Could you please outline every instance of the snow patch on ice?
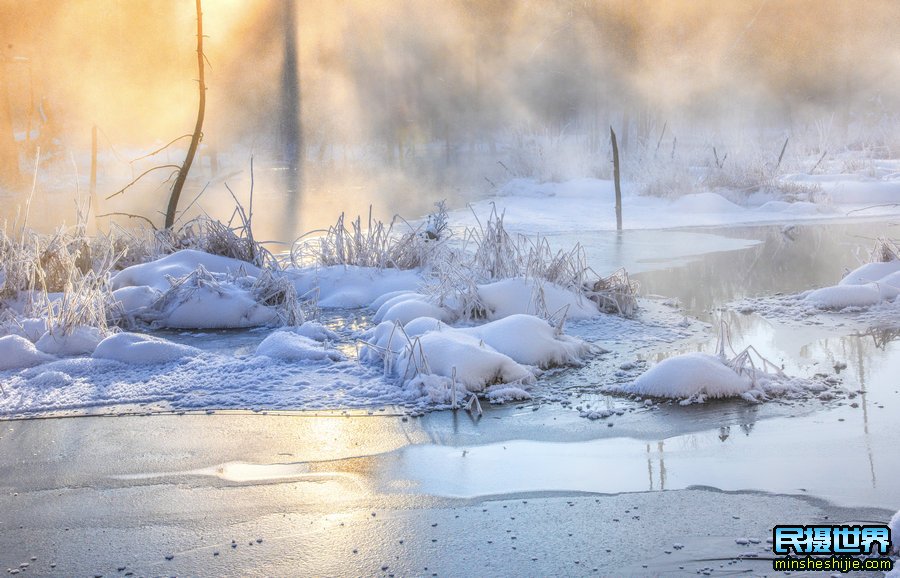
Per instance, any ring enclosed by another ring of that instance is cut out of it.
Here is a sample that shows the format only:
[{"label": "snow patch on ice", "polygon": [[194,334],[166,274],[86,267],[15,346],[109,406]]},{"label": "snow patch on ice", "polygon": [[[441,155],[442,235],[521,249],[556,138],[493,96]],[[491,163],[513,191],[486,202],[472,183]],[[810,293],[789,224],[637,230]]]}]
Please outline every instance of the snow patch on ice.
[{"label": "snow patch on ice", "polygon": [[592,301],[560,286],[549,282],[539,282],[533,279],[513,278],[478,286],[478,294],[481,300],[488,309],[488,318],[493,319],[500,319],[514,314],[549,315],[565,310],[568,319],[584,319],[600,314],[597,305]]},{"label": "snow patch on ice", "polygon": [[99,343],[91,356],[96,359],[107,359],[132,364],[147,364],[165,363],[198,355],[200,350],[196,348],[171,342],[161,338],[138,333],[122,332],[108,337]]},{"label": "snow patch on ice", "polygon": [[18,335],[8,335],[0,338],[0,370],[20,369],[21,368],[31,367],[52,359],[53,357],[37,350],[34,344],[30,341],[23,337]]},{"label": "snow patch on ice", "polygon": [[291,331],[278,330],[274,332],[265,338],[256,349],[256,356],[265,356],[276,360],[289,362],[304,361],[340,361],[344,359],[344,355],[340,351],[326,346],[310,338]]},{"label": "snow patch on ice", "polygon": [[35,344],[38,350],[50,354],[64,356],[69,356],[91,354],[104,337],[101,331],[95,327],[79,326],[64,334],[58,330],[52,328],[41,336]]},{"label": "snow patch on ice", "polygon": [[752,381],[747,375],[740,375],[727,366],[718,356],[702,353],[689,353],[666,359],[648,370],[631,383],[620,387],[621,392],[659,397],[686,399],[701,395],[710,398],[732,397],[741,395],[751,389]]},{"label": "snow patch on ice", "polygon": [[325,308],[358,308],[368,306],[379,297],[391,292],[415,290],[422,281],[418,270],[379,269],[365,267],[336,265],[325,267],[311,267],[287,271],[296,288],[298,295],[303,296],[318,292],[318,306]]}]

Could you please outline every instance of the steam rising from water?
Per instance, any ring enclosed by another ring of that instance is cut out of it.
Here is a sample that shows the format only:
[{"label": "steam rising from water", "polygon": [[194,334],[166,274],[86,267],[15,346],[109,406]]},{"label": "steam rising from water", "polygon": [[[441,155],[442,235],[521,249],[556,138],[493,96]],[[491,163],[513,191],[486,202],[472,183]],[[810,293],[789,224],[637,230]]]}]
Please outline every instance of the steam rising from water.
[{"label": "steam rising from water", "polygon": [[[284,108],[285,0],[207,0],[204,9],[208,94],[203,156],[193,181],[194,193],[211,180],[204,208],[214,214],[226,201],[222,180],[246,193],[250,154],[257,160],[257,193],[271,196],[259,214],[271,216],[274,235],[287,235],[299,216],[291,212],[286,227],[276,226],[285,191],[300,188],[295,172],[285,170],[280,129],[292,107],[301,120],[306,179],[299,210],[305,228],[333,220],[340,210],[361,211],[371,202],[385,211],[423,212],[433,200],[478,192],[510,176],[496,165],[531,136],[583,135],[583,157],[603,157],[607,126],[617,125],[627,141],[655,139],[664,123],[674,135],[711,134],[714,143],[741,134],[777,130],[812,135],[830,147],[852,145],[853,138],[878,138],[900,102],[899,2],[874,0],[862,4],[836,0],[671,1],[629,0],[536,2],[527,0],[423,0],[295,2],[300,102]],[[195,4],[187,0],[1,0],[3,90],[26,182],[36,143],[43,147],[45,177],[40,193],[73,188],[72,153],[84,181],[92,123],[101,128],[101,197],[116,191],[138,170],[122,162],[190,131],[196,111]],[[104,206],[103,210],[154,212],[163,206],[167,191],[155,180]],[[584,176],[584,164],[565,167],[563,176]],[[179,163],[182,150],[172,150],[168,160]],[[29,126],[36,140],[24,141]]]}]

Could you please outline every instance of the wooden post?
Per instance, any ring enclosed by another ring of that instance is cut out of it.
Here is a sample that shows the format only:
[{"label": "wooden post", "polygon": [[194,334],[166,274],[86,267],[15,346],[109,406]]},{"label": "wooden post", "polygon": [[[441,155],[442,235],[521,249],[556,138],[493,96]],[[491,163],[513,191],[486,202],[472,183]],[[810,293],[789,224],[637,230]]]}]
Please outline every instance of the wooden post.
[{"label": "wooden post", "polygon": [[615,193],[615,206],[617,226],[617,231],[622,231],[622,203],[621,196],[620,173],[620,164],[618,147],[617,143],[616,134],[610,125],[610,132],[613,156]]}]

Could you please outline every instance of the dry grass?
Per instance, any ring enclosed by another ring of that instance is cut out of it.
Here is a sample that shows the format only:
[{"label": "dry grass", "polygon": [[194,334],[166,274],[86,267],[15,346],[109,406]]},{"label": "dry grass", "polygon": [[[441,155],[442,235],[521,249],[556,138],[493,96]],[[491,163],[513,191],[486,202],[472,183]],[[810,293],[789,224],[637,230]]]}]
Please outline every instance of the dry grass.
[{"label": "dry grass", "polygon": [[[439,246],[449,235],[445,203],[438,203],[436,212],[429,216],[425,223],[414,228],[397,216],[389,223],[373,218],[371,206],[365,227],[360,216],[347,224],[345,214],[341,214],[336,223],[327,229],[308,232],[293,243],[291,254],[291,262],[298,267],[311,264],[318,264],[323,266],[344,265],[379,268],[412,269],[425,265]],[[407,232],[399,234],[394,230],[398,222],[403,222],[408,228]]]},{"label": "dry grass", "polygon": [[870,255],[869,262],[888,262],[900,259],[900,246],[895,240],[884,237],[878,237]]}]

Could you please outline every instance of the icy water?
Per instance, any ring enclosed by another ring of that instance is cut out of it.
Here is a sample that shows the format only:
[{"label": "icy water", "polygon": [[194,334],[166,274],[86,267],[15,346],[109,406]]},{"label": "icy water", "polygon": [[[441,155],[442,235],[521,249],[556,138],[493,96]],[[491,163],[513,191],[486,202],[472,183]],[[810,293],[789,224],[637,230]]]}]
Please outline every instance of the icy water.
[{"label": "icy water", "polygon": [[[866,252],[875,234],[897,234],[893,223],[867,223],[625,233],[620,256],[611,258],[607,249],[620,241],[613,232],[585,240],[586,251],[598,272],[617,264],[631,264],[644,293],[677,299],[682,311],[655,299],[651,306],[698,317],[711,325],[727,320],[735,349],[751,344],[795,375],[830,375],[855,396],[752,404],[739,399],[685,406],[601,394],[599,387],[620,362],[650,363],[684,350],[711,350],[715,341],[710,327],[692,332],[693,337],[640,343],[610,336],[606,353],[584,367],[548,376],[548,393],[529,402],[485,409],[479,420],[460,410],[405,417],[392,410],[199,414],[26,420],[2,422],[0,450],[11,466],[0,470],[0,565],[31,564],[28,575],[115,575],[122,568],[143,575],[580,575],[623,576],[721,574],[772,575],[767,540],[774,524],[885,520],[900,507],[900,418],[900,347],[892,331],[866,332],[840,321],[779,322],[720,308],[738,299],[832,284]],[[169,336],[208,348],[239,353],[255,346],[259,334],[239,332]],[[585,419],[582,410],[607,407],[621,412],[604,419]],[[573,323],[569,332],[589,334],[598,327]],[[760,557],[733,561],[745,553]]]},{"label": "icy water", "polygon": [[[590,367],[560,378],[573,395],[563,407],[526,405],[490,412],[477,423],[443,414],[427,415],[422,421],[437,443],[406,447],[387,457],[378,472],[383,484],[436,495],[470,497],[517,491],[560,490],[610,493],[677,489],[700,485],[729,490],[756,490],[822,497],[843,505],[900,508],[900,453],[895,450],[900,433],[900,347],[896,331],[882,329],[865,333],[833,321],[789,324],[724,308],[741,297],[795,292],[837,282],[845,268],[853,268],[864,258],[876,235],[897,235],[896,224],[867,222],[844,224],[744,227],[732,230],[644,232],[647,246],[667,244],[668,236],[686,235],[728,237],[747,248],[696,255],[681,255],[664,264],[632,249],[632,260],[645,270],[636,276],[645,294],[661,294],[677,299],[687,314],[717,325],[720,319],[728,322],[735,351],[751,344],[791,375],[829,374],[851,393],[851,399],[751,404],[744,401],[718,401],[686,407],[665,403],[646,408],[630,400],[596,393],[595,383],[604,376]],[[712,330],[706,338],[679,345],[658,347],[634,357],[653,362],[689,350],[712,351],[716,341]],[[575,416],[586,406],[629,409],[626,413],[593,422]],[[587,251],[616,244],[609,234],[585,241]],[[603,257],[593,258],[595,267],[603,267]]]}]

